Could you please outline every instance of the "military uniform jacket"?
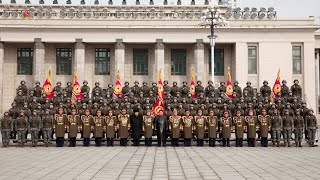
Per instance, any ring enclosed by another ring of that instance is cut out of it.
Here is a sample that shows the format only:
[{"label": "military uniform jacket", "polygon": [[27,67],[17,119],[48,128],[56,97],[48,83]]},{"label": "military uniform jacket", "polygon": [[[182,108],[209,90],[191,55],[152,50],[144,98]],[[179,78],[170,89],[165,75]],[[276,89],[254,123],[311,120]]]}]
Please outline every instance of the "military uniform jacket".
[{"label": "military uniform jacket", "polygon": [[130,115],[126,114],[124,115],[120,114],[118,115],[119,129],[119,137],[122,138],[128,138],[129,134],[128,128],[129,130],[130,128]]},{"label": "military uniform jacket", "polygon": [[233,116],[233,121],[235,129],[236,137],[237,138],[243,138],[244,132],[245,122],[245,118],[244,116],[240,116],[240,117],[235,116],[234,118]]},{"label": "military uniform jacket", "polygon": [[45,130],[51,130],[53,127],[54,116],[50,114],[48,115],[43,116],[42,123],[42,128]]},{"label": "military uniform jacket", "polygon": [[56,114],[54,118],[55,119],[54,124],[56,137],[64,137],[65,133],[65,128],[68,118],[67,120],[67,115],[65,114],[59,115],[61,114]]},{"label": "military uniform jacket", "polygon": [[293,119],[289,114],[288,116],[286,115],[282,117],[283,123],[283,129],[292,129],[293,127]]},{"label": "military uniform jacket", "polygon": [[97,138],[102,138],[103,136],[103,132],[105,128],[105,117],[101,116],[100,117],[96,116],[93,118],[94,130],[94,136]]},{"label": "military uniform jacket", "polygon": [[301,131],[304,127],[304,120],[302,116],[295,116],[293,117],[294,127],[296,129],[301,129]]},{"label": "military uniform jacket", "polygon": [[282,128],[282,117],[279,115],[275,115],[277,116],[272,116],[271,119],[271,127],[273,131],[276,130],[281,130]]},{"label": "military uniform jacket", "polygon": [[247,116],[246,115],[245,120],[247,124],[247,138],[254,138],[256,137],[257,123],[257,117],[255,116]]},{"label": "military uniform jacket", "polygon": [[221,117],[220,121],[221,125],[222,130],[221,128],[222,136],[224,138],[231,138],[231,133],[232,119],[231,117],[225,118],[226,117]]},{"label": "military uniform jacket", "polygon": [[4,116],[0,121],[0,130],[3,131],[12,131],[13,129],[13,121],[11,117],[9,116]]},{"label": "military uniform jacket", "polygon": [[91,115],[87,116],[83,115],[81,116],[81,120],[82,128],[83,138],[90,138],[92,126],[93,126],[93,116]]},{"label": "military uniform jacket", "polygon": [[171,131],[171,138],[179,138],[180,136],[180,132],[181,120],[181,116],[170,116],[169,121],[169,123]]},{"label": "military uniform jacket", "polygon": [[37,115],[35,116],[33,115],[29,117],[29,126],[30,130],[40,130],[41,128],[41,117]]},{"label": "military uniform jacket", "polygon": [[204,116],[195,116],[195,120],[196,132],[197,139],[204,139],[204,135],[206,123],[206,117]]},{"label": "military uniform jacket", "polygon": [[270,116],[268,115],[264,116],[260,115],[258,116],[259,124],[260,136],[263,137],[268,137],[269,129],[271,129],[270,122]]},{"label": "military uniform jacket", "polygon": [[208,136],[210,138],[217,138],[218,124],[218,117],[216,116],[209,116],[208,118],[207,116],[207,120]]},{"label": "military uniform jacket", "polygon": [[192,138],[192,133],[194,125],[194,120],[193,116],[183,116],[182,118],[183,128],[183,132],[184,138],[188,139]]},{"label": "military uniform jacket", "polygon": [[313,115],[307,115],[306,118],[306,125],[307,127],[305,128],[310,129],[317,129],[317,120],[315,116]]},{"label": "military uniform jacket", "polygon": [[67,125],[69,136],[69,138],[72,138],[77,137],[78,132],[78,128],[79,129],[81,125],[80,120],[80,116],[78,115],[72,116],[74,115],[68,115],[68,120]]},{"label": "military uniform jacket", "polygon": [[107,138],[114,138],[115,136],[115,132],[116,120],[116,116],[106,116],[105,118],[106,130]]},{"label": "military uniform jacket", "polygon": [[153,132],[154,121],[154,117],[152,116],[143,116],[143,124],[144,134],[145,138],[152,138]]}]

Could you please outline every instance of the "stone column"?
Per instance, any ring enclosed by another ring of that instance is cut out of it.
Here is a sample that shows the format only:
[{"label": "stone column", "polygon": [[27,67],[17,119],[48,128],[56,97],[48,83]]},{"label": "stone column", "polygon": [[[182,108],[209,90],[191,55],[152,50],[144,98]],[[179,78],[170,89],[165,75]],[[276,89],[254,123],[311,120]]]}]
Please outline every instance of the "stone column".
[{"label": "stone column", "polygon": [[45,63],[45,46],[43,42],[42,43],[41,38],[35,38],[34,41],[34,57],[33,72],[34,82],[37,81],[38,81],[42,84],[43,83],[47,73],[48,69],[46,69],[44,65]]},{"label": "stone column", "polygon": [[[123,43],[123,39],[116,39],[115,50],[115,71],[113,75],[110,77],[113,77],[112,80],[113,83],[115,81],[117,69],[119,69],[120,73],[120,78],[123,79],[125,71],[125,44]],[[124,85],[124,80],[123,83]]]},{"label": "stone column", "polygon": [[231,79],[233,80],[237,80],[238,81],[240,86],[245,87],[248,79],[248,55],[247,44],[245,43],[236,43],[235,46],[234,54],[235,54],[234,60],[235,62],[235,78]]},{"label": "stone column", "polygon": [[[81,85],[84,79],[85,81],[85,45],[82,41],[82,39],[76,39],[75,48],[75,50],[74,67],[77,68],[78,76],[78,80]],[[73,70],[72,71],[73,73]]]},{"label": "stone column", "polygon": [[194,46],[194,54],[195,68],[194,66],[195,73],[195,77],[196,81],[202,81],[203,84],[206,85],[207,79],[207,74],[205,70],[204,46],[203,39],[198,39],[197,38],[196,43]]},{"label": "stone column", "polygon": [[317,103],[317,98],[316,93],[317,95],[316,88],[316,66],[314,52],[315,54],[315,44],[310,42],[305,42],[303,48],[303,57],[302,61],[303,65],[302,64],[303,70],[302,68],[303,80],[303,84],[301,84],[303,91],[303,95],[302,93],[303,99],[308,102],[307,103],[308,107],[313,109],[316,114],[318,112]]},{"label": "stone column", "polygon": [[155,82],[158,78],[158,73],[159,69],[161,69],[162,75],[163,80],[167,80],[165,79],[168,78],[167,74],[167,70],[165,70],[164,65],[164,51],[165,45],[164,47],[163,39],[158,39],[156,40],[155,49],[155,66],[153,74],[153,79]]},{"label": "stone column", "polygon": [[3,42],[0,42],[0,113],[2,116],[3,110],[3,71],[4,55],[4,46]]}]

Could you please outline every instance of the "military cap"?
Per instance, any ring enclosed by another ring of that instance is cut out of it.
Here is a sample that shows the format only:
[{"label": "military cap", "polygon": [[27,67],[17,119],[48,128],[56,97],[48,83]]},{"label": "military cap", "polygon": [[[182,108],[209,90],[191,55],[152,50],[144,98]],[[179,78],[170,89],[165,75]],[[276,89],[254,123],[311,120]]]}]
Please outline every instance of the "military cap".
[{"label": "military cap", "polygon": [[177,84],[176,80],[175,82],[174,80],[173,84]]},{"label": "military cap", "polygon": [[155,82],[153,82],[152,85],[157,85],[157,83]]},{"label": "military cap", "polygon": [[210,80],[209,79],[208,84],[212,83],[214,82]]},{"label": "military cap", "polygon": [[26,83],[25,80],[23,80],[19,83],[21,84],[25,84]]},{"label": "military cap", "polygon": [[87,83],[88,85],[88,81],[86,79],[85,81],[84,79],[83,84]]},{"label": "military cap", "polygon": [[44,111],[49,112],[50,112],[50,109],[47,109]]},{"label": "military cap", "polygon": [[137,81],[135,81],[134,84],[139,84],[139,82]]},{"label": "military cap", "polygon": [[97,94],[98,93],[99,95],[100,91],[98,90],[96,90],[95,93]]},{"label": "military cap", "polygon": [[301,110],[300,109],[296,109],[296,112],[301,112]]},{"label": "military cap", "polygon": [[108,84],[108,87],[112,87],[114,85],[112,84]]},{"label": "military cap", "polygon": [[287,102],[286,105],[291,105],[290,102]]},{"label": "military cap", "polygon": [[57,84],[61,85],[61,82],[59,81],[55,84],[59,85]]},{"label": "military cap", "polygon": [[40,82],[38,81],[36,81],[35,84],[40,84]]},{"label": "military cap", "polygon": [[287,81],[286,80],[282,80],[282,83],[287,83]]},{"label": "military cap", "polygon": [[185,82],[184,80],[182,84],[187,84],[186,80]]},{"label": "military cap", "polygon": [[288,109],[284,109],[284,112],[289,112],[289,110]]},{"label": "military cap", "polygon": [[264,80],[263,83],[263,84],[267,83],[268,85],[268,81]]},{"label": "military cap", "polygon": [[225,84],[225,82],[221,81],[220,84],[221,86],[221,84]]},{"label": "military cap", "polygon": [[201,83],[200,84],[202,83],[199,79],[197,82],[197,84]]},{"label": "military cap", "polygon": [[171,107],[171,104],[167,104],[167,107]]},{"label": "military cap", "polygon": [[99,82],[95,82],[95,85],[100,85],[100,83]]},{"label": "military cap", "polygon": [[22,90],[20,89],[19,88],[18,93],[22,93]]},{"label": "military cap", "polygon": [[67,81],[67,85],[70,84],[70,85],[73,84],[69,81],[68,83]]},{"label": "military cap", "polygon": [[29,94],[34,94],[34,91],[30,91]]},{"label": "military cap", "polygon": [[236,79],[236,81],[233,82],[239,84],[239,83]]},{"label": "military cap", "polygon": [[214,103],[213,102],[212,107],[216,107],[217,105],[218,104]]},{"label": "military cap", "polygon": [[247,81],[246,84],[251,84],[251,82],[249,81]]},{"label": "military cap", "polygon": [[32,112],[39,112],[37,110],[33,110]]},{"label": "military cap", "polygon": [[20,110],[19,112],[20,114],[25,112],[23,111],[25,110]]},{"label": "military cap", "polygon": [[299,83],[299,81],[300,80],[296,79],[293,81],[294,83],[297,82]]},{"label": "military cap", "polygon": [[188,106],[193,107],[194,107],[194,104],[191,104]]}]

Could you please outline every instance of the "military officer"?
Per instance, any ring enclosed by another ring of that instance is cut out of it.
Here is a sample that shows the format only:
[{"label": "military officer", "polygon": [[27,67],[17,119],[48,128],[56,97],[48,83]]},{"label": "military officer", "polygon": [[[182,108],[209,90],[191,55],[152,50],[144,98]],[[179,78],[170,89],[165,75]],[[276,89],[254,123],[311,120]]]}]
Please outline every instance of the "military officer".
[{"label": "military officer", "polygon": [[167,116],[165,116],[163,110],[159,110],[159,116],[158,114],[155,118],[155,127],[157,132],[157,136],[158,146],[159,148],[162,144],[163,147],[166,147],[166,132],[168,124]]},{"label": "military officer", "polygon": [[67,86],[65,88],[65,92],[67,93],[67,97],[71,98],[72,97],[73,87],[71,82],[67,82]]},{"label": "military officer", "polygon": [[89,109],[86,109],[85,112],[85,114],[81,116],[81,123],[82,127],[81,127],[83,135],[83,146],[87,147],[90,146],[90,137],[93,126],[93,120],[94,120],[92,115],[90,115],[90,113]]},{"label": "military officer", "polygon": [[120,127],[116,126],[117,122],[115,121],[117,120],[116,116],[113,115],[113,111],[111,110],[109,110],[107,116],[105,118],[106,130],[107,144],[108,148],[109,146],[113,146],[114,144],[115,131]]},{"label": "military officer", "polygon": [[226,89],[225,82],[220,82],[220,86],[218,88],[218,92],[221,93],[225,93],[226,91]]},{"label": "military officer", "polygon": [[229,111],[224,111],[223,115],[224,116],[220,118],[221,128],[222,137],[223,147],[230,147],[231,130],[232,124],[232,119],[229,114],[230,114]]},{"label": "military officer", "polygon": [[247,133],[248,145],[250,147],[255,147],[255,142],[257,126],[257,117],[253,115],[253,111],[251,110],[249,110],[248,114],[249,115],[245,117],[245,119],[247,126],[246,124],[247,129]]},{"label": "military officer", "polygon": [[152,138],[154,126],[154,117],[155,116],[151,115],[151,111],[152,110],[148,109],[145,116],[143,116],[143,128],[145,140],[145,146],[152,146]]},{"label": "military officer", "polygon": [[121,114],[118,115],[119,130],[118,135],[120,138],[120,146],[127,146],[127,139],[129,135],[130,123],[130,116],[127,112],[125,108],[124,107],[121,111]]},{"label": "military officer", "polygon": [[95,86],[92,90],[92,94],[91,98],[94,99],[94,98],[98,93],[98,95],[102,95],[102,88],[100,87],[100,83],[99,82],[95,82]]},{"label": "military officer", "polygon": [[291,86],[290,90],[291,90],[293,95],[298,97],[300,100],[302,97],[302,89],[300,85],[299,84],[299,80],[295,79],[294,82],[295,83]]},{"label": "military officer", "polygon": [[57,93],[57,96],[60,96],[62,99],[63,92],[63,88],[61,87],[61,83],[59,80],[56,84],[56,85],[53,90],[53,91]]},{"label": "military officer", "polygon": [[113,84],[108,84],[107,92],[109,95],[113,95],[114,91],[114,89]]},{"label": "military officer", "polygon": [[85,79],[83,82],[83,85],[81,87],[81,91],[84,95],[85,92],[87,95],[90,93],[90,86],[89,88],[88,83]]},{"label": "military officer", "polygon": [[270,117],[271,116],[267,115],[267,110],[264,108],[263,107],[261,115],[258,115],[258,124],[260,132],[261,142],[261,147],[268,147],[268,136],[270,129],[271,131],[271,126]]},{"label": "military officer", "polygon": [[19,115],[16,120],[15,122],[15,126],[17,131],[18,141],[18,145],[21,147],[23,147],[25,142],[26,142],[26,133],[28,126],[28,119],[25,115],[23,111],[20,111]]},{"label": "military officer", "polygon": [[123,86],[122,91],[124,95],[128,95],[131,91],[131,89],[129,85],[129,82],[126,81],[124,84],[124,88]]},{"label": "military officer", "polygon": [[151,96],[149,97],[157,97],[158,93],[158,89],[157,84],[158,83],[154,82],[152,83],[152,87],[150,87],[150,94],[151,92],[153,93],[149,95]]},{"label": "military officer", "polygon": [[139,87],[139,83],[140,82],[136,81],[135,80],[134,85],[135,86],[131,87],[131,91],[134,95],[135,97],[139,97],[140,91],[141,93],[141,88]]},{"label": "military officer", "polygon": [[213,85],[213,83],[210,79],[210,81],[208,81],[208,85],[205,89],[205,95],[206,97],[210,97],[212,93],[216,92],[215,91],[215,89]]},{"label": "military officer", "polygon": [[181,125],[181,116],[178,116],[178,112],[177,109],[174,109],[173,111],[173,115],[169,117],[169,129],[171,132],[171,145],[174,147],[178,147],[179,145],[179,141]]},{"label": "military officer", "polygon": [[14,98],[14,102],[15,101],[18,108],[22,108],[24,104],[25,100],[26,97],[24,95],[23,97],[22,90],[18,90],[17,96]]},{"label": "military officer", "polygon": [[235,128],[236,142],[236,147],[242,147],[243,145],[243,140],[245,124],[245,118],[242,113],[241,115],[241,110],[237,109],[239,110],[236,110],[235,116],[233,118],[233,123]]},{"label": "military officer", "polygon": [[71,113],[69,116],[68,114],[67,129],[69,141],[69,147],[75,147],[76,145],[76,140],[78,132],[80,132],[81,126],[80,117],[77,113],[75,108],[72,108]]},{"label": "military officer", "polygon": [[294,129],[295,139],[296,147],[302,147],[301,143],[302,143],[303,136],[304,124],[304,119],[302,115],[301,117],[300,110],[301,109],[297,109],[295,112],[295,115],[293,117]]},{"label": "military officer", "polygon": [[186,98],[189,92],[190,88],[191,87],[187,86],[187,82],[185,80],[182,85],[182,87],[180,87],[180,93],[183,98]]},{"label": "military officer", "polygon": [[193,137],[193,135],[192,133],[194,129],[194,120],[193,116],[190,115],[190,110],[187,109],[185,112],[185,116],[182,116],[183,135],[184,139],[184,146],[190,147],[191,145],[191,141]]},{"label": "military officer", "polygon": [[143,97],[147,98],[149,95],[150,88],[148,86],[147,82],[143,82],[143,87],[142,85],[140,95],[142,91]]},{"label": "military officer", "polygon": [[97,147],[100,147],[102,142],[102,137],[104,136],[105,122],[105,117],[102,116],[100,108],[99,111],[98,109],[95,117],[94,115],[93,122],[94,131],[95,142]]},{"label": "military officer", "polygon": [[202,82],[201,81],[197,81],[197,84],[195,88],[196,95],[198,96],[202,93],[204,93],[204,87],[202,86]]},{"label": "military officer", "polygon": [[7,111],[5,111],[4,115],[0,120],[0,127],[2,138],[2,145],[3,143],[2,147],[7,147],[9,146],[10,138],[10,132],[13,131],[13,122],[14,122],[10,116],[9,117],[9,112]]},{"label": "military officer", "polygon": [[306,117],[306,124],[308,132],[308,139],[309,147],[314,147],[315,138],[316,138],[317,125],[317,121],[316,116],[312,113],[314,113],[313,110],[310,110],[308,115]]},{"label": "military officer", "polygon": [[251,88],[251,83],[252,82],[248,81],[246,82],[246,86],[243,90],[243,92],[246,91],[248,92],[248,96],[252,98],[254,95],[254,91],[252,87]]},{"label": "military officer", "polygon": [[143,124],[143,118],[142,114],[139,113],[139,109],[134,109],[133,113],[130,117],[131,134],[131,136],[133,140],[133,146],[139,146],[140,144],[141,132]]},{"label": "military officer", "polygon": [[234,81],[233,88],[233,92],[236,92],[237,96],[238,97],[242,97],[242,89],[239,85],[239,82],[238,81]]},{"label": "military officer", "polygon": [[215,147],[217,135],[218,130],[218,126],[219,120],[217,116],[215,115],[213,110],[210,110],[209,113],[209,115],[206,120],[207,120],[207,126],[209,141],[209,147]]},{"label": "military officer", "polygon": [[40,98],[42,93],[42,88],[40,86],[40,82],[38,81],[35,82],[35,87],[33,88],[34,94],[36,97]]},{"label": "military officer", "polygon": [[29,117],[29,124],[28,122],[29,127],[29,131],[31,135],[32,145],[34,147],[36,147],[38,142],[38,135],[40,130],[42,126],[41,117],[38,115],[36,110],[33,110],[33,114]]},{"label": "military officer", "polygon": [[23,79],[20,83],[20,84],[17,89],[17,91],[21,90],[22,92],[22,96],[27,96],[28,90],[27,85],[26,87],[26,83]]},{"label": "military officer", "polygon": [[171,90],[169,84],[168,86],[168,82],[166,79],[163,83],[163,87],[165,95],[169,95]]},{"label": "military officer", "polygon": [[194,117],[195,121],[195,125],[197,141],[197,146],[203,146],[203,142],[205,130],[206,125],[207,117],[204,116],[202,110],[200,109],[198,109],[197,114],[198,115]]},{"label": "military officer", "polygon": [[263,81],[263,85],[264,86],[260,87],[260,91],[262,95],[264,98],[267,97],[269,98],[271,94],[271,89],[269,85],[268,87],[268,83],[265,79],[265,81]]},{"label": "military officer", "polygon": [[53,127],[54,118],[52,114],[50,114],[50,109],[46,109],[45,114],[42,118],[42,125],[43,139],[45,146],[48,147],[51,142],[52,137],[52,133]]},{"label": "military officer", "polygon": [[292,133],[293,125],[294,125],[292,116],[289,114],[289,110],[287,109],[285,109],[284,112],[284,116],[282,117],[283,123],[283,132],[284,144],[285,148],[286,146],[290,147],[290,142]]},{"label": "military officer", "polygon": [[281,117],[278,109],[275,109],[271,118],[272,137],[273,146],[275,146],[275,143],[277,143],[277,147],[281,146],[280,145],[280,143],[282,128],[282,117]]},{"label": "military officer", "polygon": [[64,145],[64,137],[66,128],[66,124],[68,120],[66,114],[64,114],[64,109],[61,107],[59,107],[58,110],[58,114],[55,114],[54,121],[54,127],[56,139],[56,146],[59,147],[63,147]]},{"label": "military officer", "polygon": [[281,89],[281,93],[283,97],[287,97],[289,92],[289,87],[287,85],[287,81],[285,80],[282,81]]},{"label": "military officer", "polygon": [[177,86],[177,82],[173,82],[173,86],[170,88],[170,92],[172,97],[176,97],[177,93],[178,91],[179,93],[179,87]]}]

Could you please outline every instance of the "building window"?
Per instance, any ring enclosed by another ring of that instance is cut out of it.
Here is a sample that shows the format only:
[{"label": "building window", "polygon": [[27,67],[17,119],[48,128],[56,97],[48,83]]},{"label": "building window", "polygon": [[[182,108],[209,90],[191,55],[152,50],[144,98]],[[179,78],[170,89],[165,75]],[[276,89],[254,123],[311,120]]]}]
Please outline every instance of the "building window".
[{"label": "building window", "polygon": [[293,68],[293,74],[300,74],[302,73],[301,62],[302,57],[301,54],[301,46],[293,46],[292,48],[292,52]]},{"label": "building window", "polygon": [[144,48],[142,49],[133,49],[133,75],[148,75],[148,49]]},{"label": "building window", "polygon": [[95,75],[110,75],[110,49],[102,48],[96,48],[95,51]]},{"label": "building window", "polygon": [[257,53],[257,46],[248,46],[248,74],[257,74],[257,56],[258,58]]},{"label": "building window", "polygon": [[56,74],[59,75],[71,75],[72,61],[72,49],[70,48],[57,48],[56,51]]},{"label": "building window", "polygon": [[[214,67],[214,71],[215,71],[214,75],[219,76],[224,76],[224,49],[215,49],[214,52],[214,64],[215,62]],[[211,55],[211,49],[209,49],[209,72],[210,76],[212,73],[211,62],[212,64]]]},{"label": "building window", "polygon": [[171,75],[186,75],[186,49],[171,49]]},{"label": "building window", "polygon": [[32,75],[33,67],[33,49],[31,48],[18,48],[17,51],[17,74],[20,75]]}]

